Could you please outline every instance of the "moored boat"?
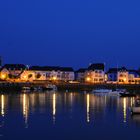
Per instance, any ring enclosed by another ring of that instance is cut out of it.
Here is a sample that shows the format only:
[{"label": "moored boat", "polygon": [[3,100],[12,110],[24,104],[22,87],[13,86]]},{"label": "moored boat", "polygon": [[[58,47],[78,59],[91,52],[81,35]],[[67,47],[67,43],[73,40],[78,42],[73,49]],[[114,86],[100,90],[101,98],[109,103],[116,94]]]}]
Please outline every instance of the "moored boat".
[{"label": "moored boat", "polygon": [[126,90],[124,89],[114,89],[116,90],[108,89],[96,89],[98,90],[93,90],[92,93],[100,95],[105,95],[116,96],[120,96],[120,93],[122,93]]},{"label": "moored boat", "polygon": [[45,87],[43,87],[43,90],[52,90],[56,91],[57,89],[56,85],[53,85],[49,84]]},{"label": "moored boat", "polygon": [[22,87],[21,92],[26,93],[27,93],[31,91],[31,88],[29,87]]},{"label": "moored boat", "polygon": [[113,91],[110,89],[96,89],[91,92],[93,93],[109,93]]},{"label": "moored boat", "polygon": [[118,93],[120,94],[120,97],[136,97],[136,94],[131,93],[127,92]]},{"label": "moored boat", "polygon": [[134,114],[140,114],[140,99],[136,99],[135,104],[131,109],[131,113]]}]

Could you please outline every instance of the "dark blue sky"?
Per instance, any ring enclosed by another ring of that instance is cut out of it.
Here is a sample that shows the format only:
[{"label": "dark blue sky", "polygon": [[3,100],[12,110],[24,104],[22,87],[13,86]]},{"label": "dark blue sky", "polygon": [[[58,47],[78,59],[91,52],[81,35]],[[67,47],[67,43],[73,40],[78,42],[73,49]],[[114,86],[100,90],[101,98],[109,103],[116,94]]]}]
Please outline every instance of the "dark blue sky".
[{"label": "dark blue sky", "polygon": [[140,0],[0,0],[0,55],[2,55],[5,63],[22,63],[36,65],[55,65],[72,66],[75,68],[81,67],[85,67],[91,62],[106,62],[107,66],[116,66],[118,62],[118,66],[124,65],[134,68],[140,67],[140,5]]}]

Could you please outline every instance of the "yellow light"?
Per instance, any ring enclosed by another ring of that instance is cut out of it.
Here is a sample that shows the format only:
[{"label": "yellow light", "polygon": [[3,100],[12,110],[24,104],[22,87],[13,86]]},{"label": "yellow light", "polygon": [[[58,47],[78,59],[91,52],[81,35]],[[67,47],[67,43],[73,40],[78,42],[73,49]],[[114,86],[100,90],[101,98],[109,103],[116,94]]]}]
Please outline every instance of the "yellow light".
[{"label": "yellow light", "polygon": [[1,114],[3,117],[5,113],[4,110],[4,95],[1,95]]},{"label": "yellow light", "polygon": [[89,82],[91,79],[90,77],[87,77],[86,80],[87,81]]},{"label": "yellow light", "polygon": [[126,110],[127,112],[126,107],[126,98],[124,98],[123,101],[123,112],[124,120],[124,124],[126,121],[127,114]]},{"label": "yellow light", "polygon": [[87,120],[88,124],[90,121],[90,116],[89,112],[90,104],[89,105],[90,98],[88,93],[87,95]]},{"label": "yellow light", "polygon": [[6,79],[6,74],[1,74],[1,79]]},{"label": "yellow light", "polygon": [[25,75],[22,77],[25,79],[28,77]]},{"label": "yellow light", "polygon": [[24,119],[25,123],[25,128],[29,127],[28,126],[28,106],[29,108],[28,104],[29,106],[28,100],[28,96],[25,94],[23,94],[23,116],[25,120]]},{"label": "yellow light", "polygon": [[57,80],[57,78],[55,77],[53,77],[53,80]]},{"label": "yellow light", "polygon": [[122,79],[125,81],[123,82],[126,82],[126,78]]}]

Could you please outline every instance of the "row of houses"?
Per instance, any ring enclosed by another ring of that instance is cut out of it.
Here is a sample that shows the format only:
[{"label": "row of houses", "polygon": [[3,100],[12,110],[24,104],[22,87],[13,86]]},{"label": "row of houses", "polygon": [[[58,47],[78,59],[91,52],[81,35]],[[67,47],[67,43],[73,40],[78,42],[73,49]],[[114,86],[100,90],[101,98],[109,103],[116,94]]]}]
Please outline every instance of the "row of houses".
[{"label": "row of houses", "polygon": [[78,81],[82,82],[95,83],[106,83],[117,84],[115,83],[122,84],[140,84],[140,71],[138,70],[131,70],[124,67],[118,68],[110,68],[106,73],[105,70],[105,65],[103,64],[92,64],[87,68],[82,68],[77,71],[76,72],[77,77],[76,75]]},{"label": "row of houses", "polygon": [[82,68],[77,71],[73,71],[75,70],[71,67],[50,66],[31,66],[31,67],[21,64],[6,64],[0,68],[0,80],[6,80],[11,81],[9,80],[20,81],[65,81],[65,82],[69,81],[73,81],[91,83],[107,83],[130,84],[140,84],[140,72],[137,70],[130,70],[124,67],[118,68],[110,68],[106,73],[105,69],[105,65],[102,63],[94,63],[96,64],[92,64],[87,68]]},{"label": "row of houses", "polygon": [[0,70],[0,76],[1,80],[5,80],[24,81],[42,81],[46,80],[51,81],[51,80],[58,81],[71,81],[75,80],[75,74],[73,68],[69,67],[64,67],[46,66],[31,66],[31,67],[21,64],[5,64]]}]

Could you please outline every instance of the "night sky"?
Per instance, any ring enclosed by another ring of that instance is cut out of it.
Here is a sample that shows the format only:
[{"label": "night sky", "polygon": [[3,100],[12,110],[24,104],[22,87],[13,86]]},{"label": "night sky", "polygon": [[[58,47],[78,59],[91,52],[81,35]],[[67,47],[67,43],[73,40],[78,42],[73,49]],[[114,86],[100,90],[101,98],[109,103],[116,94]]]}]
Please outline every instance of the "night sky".
[{"label": "night sky", "polygon": [[0,0],[0,54],[3,58],[5,63],[22,63],[32,65],[52,65],[71,66],[75,68],[84,67],[88,66],[89,63],[93,62],[106,62],[107,66],[114,67],[118,65],[120,66],[125,65],[131,68],[136,68],[140,67],[140,0]]}]

